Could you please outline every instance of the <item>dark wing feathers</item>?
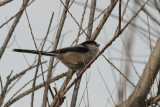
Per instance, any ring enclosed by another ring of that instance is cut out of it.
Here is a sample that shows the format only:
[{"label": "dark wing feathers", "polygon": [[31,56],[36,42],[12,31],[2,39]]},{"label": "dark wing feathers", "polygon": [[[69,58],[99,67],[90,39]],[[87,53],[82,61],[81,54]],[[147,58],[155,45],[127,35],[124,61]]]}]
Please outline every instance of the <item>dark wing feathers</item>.
[{"label": "dark wing feathers", "polygon": [[39,53],[43,55],[50,56],[55,56],[60,53],[63,53],[61,54],[69,52],[74,52],[83,53],[88,52],[88,48],[84,46],[83,47],[79,46],[74,46],[76,47],[70,47],[64,48],[57,50],[48,52],[42,51],[33,50],[21,49],[15,49],[12,51],[26,53],[39,54]]},{"label": "dark wing feathers", "polygon": [[71,52],[84,53],[89,51],[87,47],[84,47],[77,46],[73,47],[70,47],[64,48],[57,50],[49,52],[50,53],[62,53]]}]

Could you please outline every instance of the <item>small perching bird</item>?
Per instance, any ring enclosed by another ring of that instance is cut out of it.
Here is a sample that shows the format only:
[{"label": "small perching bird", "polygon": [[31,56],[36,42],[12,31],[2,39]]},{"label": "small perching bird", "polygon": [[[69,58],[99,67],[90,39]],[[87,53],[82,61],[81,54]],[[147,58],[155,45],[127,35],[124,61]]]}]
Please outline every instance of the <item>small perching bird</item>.
[{"label": "small perching bird", "polygon": [[81,70],[85,65],[89,63],[90,59],[91,61],[93,57],[98,53],[99,47],[100,45],[94,41],[86,41],[76,46],[68,47],[60,49],[53,51],[48,52],[44,51],[31,50],[23,49],[14,49],[13,51],[17,52],[30,53],[35,54],[39,54],[49,56],[53,56],[62,61],[62,63],[63,63],[68,67],[73,70]]}]

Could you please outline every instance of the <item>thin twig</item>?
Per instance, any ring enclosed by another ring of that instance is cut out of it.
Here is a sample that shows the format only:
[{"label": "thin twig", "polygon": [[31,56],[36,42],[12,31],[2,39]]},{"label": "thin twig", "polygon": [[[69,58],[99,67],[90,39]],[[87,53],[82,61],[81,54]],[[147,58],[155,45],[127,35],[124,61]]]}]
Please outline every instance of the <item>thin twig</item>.
[{"label": "thin twig", "polygon": [[82,26],[85,14],[87,5],[88,4],[88,0],[86,0],[86,1],[82,15],[81,21],[79,27],[79,29],[77,37],[75,41],[76,41],[76,45],[77,44],[79,39],[81,30],[82,30]]},{"label": "thin twig", "polygon": [[8,35],[7,35],[5,40],[0,50],[0,59],[1,59],[4,52],[9,41],[11,37],[13,32],[14,32],[14,30],[20,19],[22,15],[24,9],[29,1],[30,0],[25,0],[23,4],[22,5],[20,10],[22,10],[17,16],[14,21],[8,33]]},{"label": "thin twig", "polygon": [[2,91],[1,95],[0,96],[0,106],[1,106],[5,97],[8,87],[10,84],[11,83],[10,78],[13,72],[12,70],[9,76],[7,76],[7,80],[3,90]]},{"label": "thin twig", "polygon": [[[153,50],[152,54],[151,54],[147,64],[140,79],[137,84],[135,89],[128,99],[116,107],[127,106],[125,105],[129,106],[133,105],[137,107],[139,106],[139,107],[145,104],[145,100],[147,96],[150,91],[151,87],[152,86],[155,79],[158,73],[160,65],[160,55],[159,57],[160,53],[160,38],[159,38],[156,45]],[[137,103],[140,102],[142,103]]]},{"label": "thin twig", "polygon": [[89,19],[88,26],[87,34],[89,38],[86,38],[88,41],[91,37],[93,26],[94,17],[96,6],[96,0],[92,0],[91,2],[90,13]]},{"label": "thin twig", "polygon": [[42,47],[41,48],[41,52],[43,49],[45,44],[48,37],[48,35],[50,31],[51,26],[54,14],[54,10],[51,16],[50,21],[46,35],[43,41]]},{"label": "thin twig", "polygon": [[0,81],[1,89],[1,94],[3,89],[3,84],[1,76],[0,77]]},{"label": "thin twig", "polygon": [[145,3],[139,10],[129,21],[123,28],[121,31],[114,36],[113,37],[101,50],[91,61],[87,64],[79,74],[71,83],[61,94],[61,96],[65,96],[64,95],[73,85],[81,76],[86,70],[89,66],[90,67],[93,62],[107,49],[113,42],[114,41],[119,37],[119,36],[127,27],[138,14],[143,8],[147,3],[149,0],[146,2]]},{"label": "thin twig", "polygon": [[[71,103],[71,107],[75,107],[76,105],[78,93],[79,87],[81,82],[81,78],[83,77],[80,77],[79,79],[75,84],[74,90],[73,91]],[[76,39],[76,45],[77,45],[79,37],[80,37],[80,33],[81,31],[84,18],[86,10],[87,4],[88,4],[88,0],[86,0],[84,8],[82,15],[82,16],[79,28],[78,35]],[[88,37],[88,39],[89,39],[89,38]],[[84,64],[85,66],[85,63]]]},{"label": "thin twig", "polygon": [[119,30],[118,33],[121,29],[121,0],[119,0]]},{"label": "thin twig", "polygon": [[36,79],[38,72],[39,66],[41,62],[40,59],[41,61],[40,55],[38,59],[38,64],[36,65],[38,65],[36,69],[33,82],[32,86],[32,90],[31,101],[31,107],[33,107],[34,98],[34,94],[36,82],[37,77]]},{"label": "thin twig", "polygon": [[[33,90],[31,87],[30,89],[22,93],[13,99],[7,102],[4,106],[5,107],[7,107],[14,103],[23,97],[33,92],[31,91]],[[52,79],[51,79],[50,83],[51,83],[58,80],[62,78],[68,74],[68,72],[64,72],[66,73],[63,73],[57,76]],[[43,87],[44,87],[45,83],[44,82],[40,84],[35,86],[34,92],[35,91]]]},{"label": "thin twig", "polygon": [[63,84],[55,97],[55,98],[52,102],[50,106],[51,107],[58,107],[64,102],[61,102],[61,99],[65,98],[60,96],[60,95],[64,90],[68,84],[72,77],[74,73],[74,71],[73,70],[69,70],[69,71],[64,82],[63,83]]},{"label": "thin twig", "polygon": [[74,90],[72,95],[71,106],[69,107],[76,107],[77,98],[78,94],[79,87],[81,82],[82,77],[80,77],[75,84]]},{"label": "thin twig", "polygon": [[108,63],[114,67],[126,80],[134,87],[136,86],[122,73],[113,63],[111,63],[102,53],[102,55]]},{"label": "thin twig", "polygon": [[[28,71],[38,66],[37,64],[35,65],[33,65],[29,67],[21,72],[17,74],[11,78],[9,79],[12,81],[13,81],[19,77],[23,75]],[[43,64],[47,62],[48,61],[44,61],[44,62],[41,63]]]},{"label": "thin twig", "polygon": [[[23,8],[21,7],[20,11],[13,16],[1,25],[0,24],[0,28],[1,28],[10,21],[17,16],[17,15],[22,14],[22,13],[26,7],[27,7],[35,1],[36,0],[32,0],[31,2],[25,5],[24,4],[26,3],[23,3],[24,7]],[[28,2],[29,2],[29,1],[28,0]]]},{"label": "thin twig", "polygon": [[[69,10],[67,10],[71,17],[79,27],[80,27],[79,23],[77,21],[74,17]],[[85,29],[84,31],[81,27],[82,32],[85,33],[86,36],[88,36],[85,31]],[[62,1],[63,0],[60,0],[62,4],[63,4],[66,9],[67,9],[67,8]]]},{"label": "thin twig", "polygon": [[[41,49],[42,52],[44,47],[44,46],[48,37],[48,36],[51,26],[54,14],[54,10],[51,16],[50,21],[46,35],[43,41],[41,42],[43,43]],[[54,95],[50,86],[49,84],[49,90],[53,99],[54,99]],[[42,77],[44,84],[45,82],[43,72],[43,68],[41,64]],[[49,103],[49,102],[48,101],[48,103]]]},{"label": "thin twig", "polygon": [[14,0],[2,0],[4,1],[0,2],[0,6],[2,6]]},{"label": "thin twig", "polygon": [[[13,95],[7,102],[9,102],[15,95],[16,97],[16,93],[17,94],[29,84],[35,79],[33,79],[31,80],[26,83]],[[43,72],[43,74],[39,74],[36,78],[38,78],[42,75],[47,72],[49,70],[47,70]],[[55,68],[55,67],[57,64],[58,63],[54,64],[53,68]],[[44,83],[45,83],[45,82],[44,81]]]},{"label": "thin twig", "polygon": [[[35,72],[34,79],[32,86],[33,89],[31,97],[31,107],[33,107],[34,97],[34,92],[36,81],[36,77],[38,73],[39,65],[41,65],[41,55],[39,52],[38,56],[39,55],[38,61],[38,65]],[[35,47],[37,50],[38,52],[38,50],[34,37],[31,25],[29,19],[26,8],[25,11],[28,23],[30,30],[33,42],[34,42]]]},{"label": "thin twig", "polygon": [[94,32],[91,37],[91,40],[95,40],[98,35],[100,32],[102,28],[107,20],[111,13],[118,1],[119,0],[111,0],[111,3],[107,10],[103,16],[103,17],[100,22],[98,26],[97,26],[95,31]]},{"label": "thin twig", "polygon": [[82,103],[82,98],[84,98],[84,96],[86,89],[87,89],[90,78],[92,72],[90,70],[89,76],[86,82],[86,85],[84,90],[80,101],[78,107],[80,107],[81,101]]},{"label": "thin twig", "polygon": [[[16,32],[14,37],[13,35],[13,39],[18,47],[20,48],[20,46],[17,41],[16,38]],[[24,54],[23,52],[22,55],[23,55],[26,62],[29,66],[30,66],[30,65],[25,55]],[[9,30],[11,28],[7,22],[7,26]]]},{"label": "thin twig", "polygon": [[[103,82],[104,82],[105,86],[106,87],[109,94],[114,104],[115,105],[116,105],[115,101],[114,101],[111,93],[103,77],[98,67],[98,71],[101,77]],[[103,55],[103,54],[102,53],[102,55]]]},{"label": "thin twig", "polygon": [[[59,40],[62,30],[66,17],[67,13],[67,9],[69,8],[65,8],[68,7],[69,5],[70,0],[66,0],[65,4],[66,7],[65,7],[64,7],[60,22],[58,30],[56,36],[55,42],[53,43],[55,43],[52,49],[53,50],[55,50],[56,49],[59,42]],[[49,84],[51,79],[52,73],[52,69],[54,58],[55,57],[51,57],[50,59],[48,71],[46,83],[44,92],[43,99],[42,107],[46,107],[47,96],[48,94]]]}]

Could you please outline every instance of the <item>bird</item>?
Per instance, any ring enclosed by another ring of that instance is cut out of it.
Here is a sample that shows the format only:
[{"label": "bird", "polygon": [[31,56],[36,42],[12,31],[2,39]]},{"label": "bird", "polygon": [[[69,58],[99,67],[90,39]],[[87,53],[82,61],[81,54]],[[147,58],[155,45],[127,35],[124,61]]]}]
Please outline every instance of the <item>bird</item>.
[{"label": "bird", "polygon": [[69,47],[63,48],[53,51],[48,52],[44,51],[31,50],[25,49],[13,49],[13,51],[18,52],[26,53],[37,54],[48,56],[53,56],[57,58],[59,60],[65,65],[69,68],[76,71],[78,70],[82,70],[86,64],[88,64],[93,58],[94,57],[95,57],[99,50],[99,46],[100,46],[97,42],[89,40],[87,41],[86,41],[82,43],[75,46],[71,46]]}]

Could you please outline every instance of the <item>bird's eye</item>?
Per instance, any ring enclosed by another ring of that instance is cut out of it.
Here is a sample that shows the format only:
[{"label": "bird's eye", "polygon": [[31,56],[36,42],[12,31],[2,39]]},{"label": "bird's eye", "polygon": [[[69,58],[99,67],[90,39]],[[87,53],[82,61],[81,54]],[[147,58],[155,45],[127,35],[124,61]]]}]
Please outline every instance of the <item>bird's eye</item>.
[{"label": "bird's eye", "polygon": [[91,45],[95,45],[95,43],[91,43]]}]

